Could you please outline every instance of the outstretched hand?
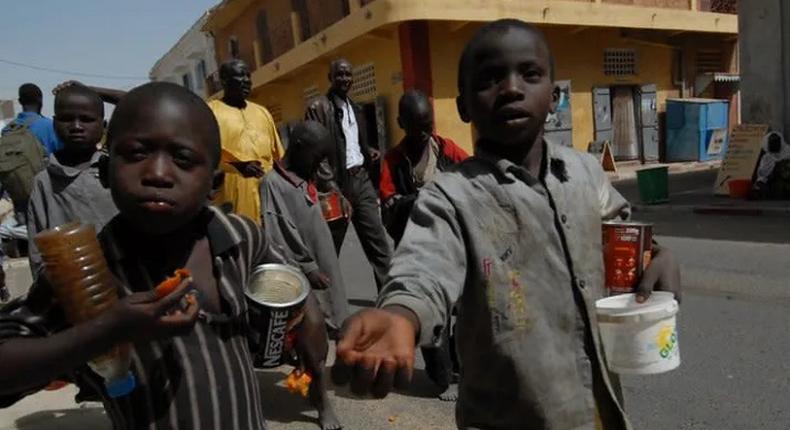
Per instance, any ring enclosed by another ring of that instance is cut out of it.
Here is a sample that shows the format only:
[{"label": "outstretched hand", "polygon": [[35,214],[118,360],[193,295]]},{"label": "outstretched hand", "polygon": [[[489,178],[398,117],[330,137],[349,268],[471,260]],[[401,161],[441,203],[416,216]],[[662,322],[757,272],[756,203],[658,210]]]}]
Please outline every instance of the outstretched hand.
[{"label": "outstretched hand", "polygon": [[[158,299],[156,291],[150,291],[131,294],[118,301],[110,311],[111,316],[122,337],[131,341],[164,339],[188,334],[193,328],[198,318],[199,305],[192,290],[192,277],[186,279],[170,293]],[[181,308],[182,298],[186,302],[186,306]]]},{"label": "outstretched hand", "polygon": [[397,306],[381,309],[369,309],[363,310],[350,317],[344,324],[337,346],[337,360],[332,373],[334,382],[341,385],[350,382],[351,391],[358,395],[371,394],[379,399],[384,397],[394,388],[405,388],[411,382],[415,356],[415,338],[419,328],[417,317],[408,309]]},{"label": "outstretched hand", "polygon": [[647,300],[653,291],[665,291],[674,293],[676,299],[680,302],[681,298],[681,290],[680,269],[674,257],[666,248],[654,244],[653,255],[651,262],[646,269],[636,289],[637,301],[641,303]]}]

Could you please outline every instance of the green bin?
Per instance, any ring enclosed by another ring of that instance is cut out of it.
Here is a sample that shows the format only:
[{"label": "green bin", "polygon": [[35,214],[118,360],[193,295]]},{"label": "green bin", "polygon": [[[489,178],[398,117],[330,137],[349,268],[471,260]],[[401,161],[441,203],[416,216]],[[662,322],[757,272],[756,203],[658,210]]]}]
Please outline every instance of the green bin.
[{"label": "green bin", "polygon": [[668,166],[657,167],[644,169],[637,171],[637,180],[641,202],[649,205],[665,203],[669,201],[668,181]]}]

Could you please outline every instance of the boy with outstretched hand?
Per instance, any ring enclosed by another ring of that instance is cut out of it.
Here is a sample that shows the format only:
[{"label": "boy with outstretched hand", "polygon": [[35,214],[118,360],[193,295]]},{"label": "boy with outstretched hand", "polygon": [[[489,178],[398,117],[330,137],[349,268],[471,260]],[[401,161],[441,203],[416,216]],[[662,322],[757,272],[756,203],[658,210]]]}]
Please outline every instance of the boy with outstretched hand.
[{"label": "boy with outstretched hand", "polygon": [[[598,163],[591,156],[546,142],[542,136],[546,117],[557,105],[559,90],[554,84],[552,54],[542,32],[518,20],[501,20],[483,26],[467,45],[460,59],[457,104],[462,120],[473,123],[479,134],[475,155],[422,189],[391,266],[389,281],[379,297],[378,309],[365,310],[348,319],[337,352],[342,364],[352,367],[352,391],[382,396],[411,377],[415,343],[431,345],[440,333],[454,304],[458,306],[457,345],[461,368],[456,418],[459,429],[624,429],[631,428],[617,395],[617,385],[606,370],[595,314],[595,300],[604,295],[601,220],[627,215],[628,203],[614,190]],[[680,274],[670,254],[659,248],[638,289],[643,300],[655,286],[677,292]]]}]

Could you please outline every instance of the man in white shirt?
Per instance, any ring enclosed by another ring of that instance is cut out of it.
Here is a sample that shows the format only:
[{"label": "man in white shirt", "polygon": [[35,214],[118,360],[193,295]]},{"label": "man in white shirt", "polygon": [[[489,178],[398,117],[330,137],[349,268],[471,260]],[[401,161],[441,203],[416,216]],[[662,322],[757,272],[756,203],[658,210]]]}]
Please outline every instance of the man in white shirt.
[{"label": "man in white shirt", "polygon": [[[373,267],[378,286],[386,274],[392,252],[392,246],[383,226],[380,214],[377,193],[371,182],[368,172],[371,163],[380,159],[380,152],[369,145],[367,137],[364,119],[361,108],[350,100],[348,93],[353,81],[352,66],[346,59],[339,59],[332,62],[329,73],[331,87],[327,95],[319,98],[307,108],[306,119],[318,121],[328,129],[335,143],[336,149],[334,155],[326,159],[318,173],[318,184],[319,191],[339,190],[348,202],[351,210],[351,220],[359,237],[367,258]],[[330,223],[336,250],[340,252],[348,224],[344,219]]]}]

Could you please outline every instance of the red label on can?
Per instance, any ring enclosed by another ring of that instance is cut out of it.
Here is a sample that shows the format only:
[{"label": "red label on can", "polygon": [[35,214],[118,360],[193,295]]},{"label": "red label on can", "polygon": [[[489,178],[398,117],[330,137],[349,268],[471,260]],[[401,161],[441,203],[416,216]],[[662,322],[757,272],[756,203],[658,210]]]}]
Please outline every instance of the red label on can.
[{"label": "red label on can", "polygon": [[603,223],[603,239],[605,274],[605,285],[610,295],[632,293],[637,285],[652,256],[652,225],[648,224],[629,222],[620,223],[612,222]]},{"label": "red label on can", "polygon": [[338,192],[333,191],[333,192],[319,194],[319,199],[324,219],[327,221],[332,221],[340,219],[344,217],[344,213],[341,202],[340,196]]}]

